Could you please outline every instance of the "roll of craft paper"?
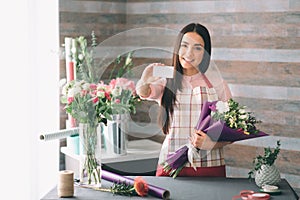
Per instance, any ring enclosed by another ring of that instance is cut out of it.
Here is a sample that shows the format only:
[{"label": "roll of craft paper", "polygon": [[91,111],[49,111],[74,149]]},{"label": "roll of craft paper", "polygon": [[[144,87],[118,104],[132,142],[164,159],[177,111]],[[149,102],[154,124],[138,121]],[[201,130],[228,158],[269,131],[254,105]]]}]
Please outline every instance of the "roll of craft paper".
[{"label": "roll of craft paper", "polygon": [[59,171],[59,177],[57,189],[58,195],[60,197],[72,197],[74,194],[74,172],[70,170]]},{"label": "roll of craft paper", "polygon": [[60,139],[65,138],[72,135],[79,134],[79,129],[80,128],[76,127],[74,128],[59,130],[55,132],[51,132],[43,134],[40,135],[40,139],[43,140],[47,141],[48,140]]},{"label": "roll of craft paper", "polygon": [[[134,179],[126,177],[110,172],[106,171],[107,170],[103,170],[102,169],[101,174],[102,179],[115,183],[120,182],[125,182],[128,184],[133,185],[134,183]],[[156,197],[163,199],[169,199],[170,197],[170,193],[168,190],[152,185],[148,184],[149,190],[149,194]]]}]

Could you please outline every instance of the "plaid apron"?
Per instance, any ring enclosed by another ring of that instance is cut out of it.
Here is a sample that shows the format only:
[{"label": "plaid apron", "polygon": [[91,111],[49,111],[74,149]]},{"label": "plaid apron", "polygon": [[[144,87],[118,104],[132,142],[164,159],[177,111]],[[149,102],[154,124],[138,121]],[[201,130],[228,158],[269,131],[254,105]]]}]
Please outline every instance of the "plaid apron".
[{"label": "plaid apron", "polygon": [[[178,149],[187,144],[190,143],[189,137],[195,132],[195,126],[198,121],[201,112],[202,106],[205,101],[213,101],[218,100],[218,96],[215,90],[211,85],[208,80],[207,87],[201,87],[201,86],[193,88],[184,88],[176,93],[177,101],[176,106],[174,106],[174,112],[169,133],[166,137],[163,143],[159,158],[159,164],[156,176],[160,176],[167,175],[162,172],[162,164],[166,159],[168,154],[174,152]],[[223,151],[223,147],[218,149],[208,150],[202,150],[198,151],[199,156],[193,159],[193,165],[197,167],[198,175],[192,167],[190,163],[186,164],[182,171],[187,170],[187,171],[179,174],[179,176],[184,174],[184,176],[195,176],[214,175],[214,171],[220,167],[221,167],[221,171],[225,171],[225,165]],[[200,173],[201,169],[207,170],[212,170],[211,172],[207,172],[207,174],[203,174],[203,170]]]}]

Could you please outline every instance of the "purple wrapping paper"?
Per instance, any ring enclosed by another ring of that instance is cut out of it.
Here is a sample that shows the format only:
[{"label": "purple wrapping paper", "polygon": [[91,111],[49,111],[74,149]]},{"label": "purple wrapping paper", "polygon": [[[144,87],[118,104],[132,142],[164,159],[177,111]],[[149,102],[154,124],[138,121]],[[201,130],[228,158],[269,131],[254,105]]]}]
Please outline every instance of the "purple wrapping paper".
[{"label": "purple wrapping paper", "polygon": [[[101,175],[102,179],[112,182],[116,183],[117,182],[125,182],[128,184],[133,185],[134,183],[134,179],[122,176],[105,170],[101,170]],[[153,196],[163,199],[169,199],[170,197],[170,193],[168,190],[152,185],[148,184],[149,189],[148,193]]]},{"label": "purple wrapping paper", "polygon": [[225,123],[219,120],[217,121],[212,120],[210,114],[211,111],[209,107],[210,106],[216,102],[205,102],[202,108],[202,110],[197,124],[195,128],[198,130],[202,130],[204,132],[214,141],[228,141],[232,142],[237,141],[254,138],[257,137],[267,136],[269,135],[261,131],[255,134],[250,134],[248,135],[234,129],[227,127]]},{"label": "purple wrapping paper", "polygon": [[166,160],[168,164],[169,164],[172,169],[176,169],[180,167],[185,164],[188,160],[188,154],[187,156],[188,148],[187,146],[183,146],[183,147],[179,149],[175,152],[167,155],[167,160]]}]

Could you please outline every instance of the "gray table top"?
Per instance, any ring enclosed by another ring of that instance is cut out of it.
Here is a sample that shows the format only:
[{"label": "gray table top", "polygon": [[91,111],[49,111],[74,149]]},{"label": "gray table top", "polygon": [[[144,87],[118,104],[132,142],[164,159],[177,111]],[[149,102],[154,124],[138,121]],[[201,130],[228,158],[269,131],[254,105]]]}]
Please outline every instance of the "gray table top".
[{"label": "gray table top", "polygon": [[[252,190],[259,193],[259,188],[255,184],[253,180],[251,181],[246,178],[225,178],[203,177],[178,177],[174,179],[170,177],[165,177],[143,176],[144,180],[146,180],[149,184],[166,189],[170,191],[170,199],[178,200],[181,199],[194,199],[217,200],[231,200],[233,196],[238,195],[241,190]],[[41,200],[67,199],[88,200],[111,199],[129,199],[133,200],[138,199],[159,199],[149,195],[144,198],[136,196],[132,197],[123,196],[117,195],[107,192],[96,191],[91,189],[83,188],[76,186],[75,187],[74,197],[70,198],[59,198],[57,195],[57,188],[55,187],[47,194]],[[299,198],[287,181],[283,178],[279,184],[279,188],[282,192],[278,195],[271,195],[271,200],[295,200],[299,199]],[[108,188],[113,184],[102,179],[102,186]]]}]

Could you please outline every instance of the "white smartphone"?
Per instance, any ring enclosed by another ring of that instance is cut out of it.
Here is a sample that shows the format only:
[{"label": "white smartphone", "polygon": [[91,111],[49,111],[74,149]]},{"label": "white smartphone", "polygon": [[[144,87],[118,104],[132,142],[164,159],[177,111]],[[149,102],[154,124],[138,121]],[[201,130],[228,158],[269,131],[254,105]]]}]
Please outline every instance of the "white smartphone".
[{"label": "white smartphone", "polygon": [[153,69],[153,75],[154,77],[169,78],[173,78],[174,74],[174,67],[172,66],[154,66]]}]

